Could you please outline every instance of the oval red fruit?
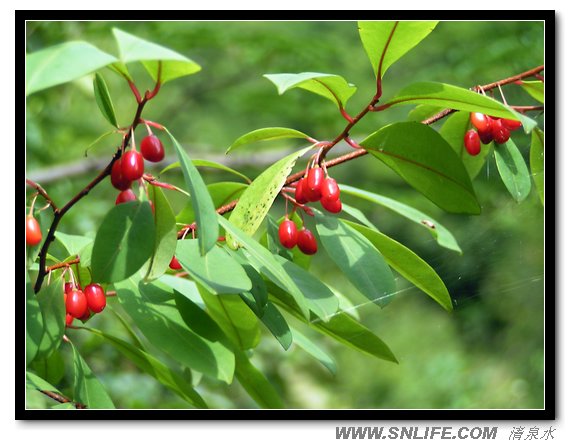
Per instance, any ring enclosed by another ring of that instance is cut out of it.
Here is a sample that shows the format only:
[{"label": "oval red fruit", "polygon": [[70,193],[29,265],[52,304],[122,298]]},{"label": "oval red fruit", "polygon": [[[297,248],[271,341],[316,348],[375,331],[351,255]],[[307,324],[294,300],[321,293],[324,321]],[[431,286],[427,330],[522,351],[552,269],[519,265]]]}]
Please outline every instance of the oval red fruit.
[{"label": "oval red fruit", "polygon": [[131,181],[137,180],[141,178],[144,173],[144,163],[143,156],[139,152],[134,150],[129,150],[131,151],[126,152],[121,159],[121,169],[123,177]]},{"label": "oval red fruit", "polygon": [[127,189],[127,190],[121,192],[117,197],[115,203],[117,205],[119,204],[137,200],[136,196],[132,190],[131,189]]},{"label": "oval red fruit", "polygon": [[173,256],[169,265],[170,268],[174,270],[179,270],[183,268],[175,256]]},{"label": "oval red fruit", "polygon": [[331,201],[338,200],[340,196],[340,190],[337,183],[335,179],[329,177],[323,180],[321,187],[321,200],[326,199],[327,201]]},{"label": "oval red fruit", "polygon": [[486,132],[490,132],[492,128],[491,120],[486,114],[475,112],[471,112],[470,118],[472,125],[479,131]]},{"label": "oval red fruit", "polygon": [[479,134],[475,130],[471,129],[465,133],[464,140],[465,149],[470,155],[475,156],[479,154],[481,150],[481,144]]},{"label": "oval red fruit", "polygon": [[103,289],[100,285],[96,283],[92,283],[85,287],[84,292],[87,301],[87,305],[90,310],[95,313],[99,313],[105,308],[106,304],[106,297],[105,293]]},{"label": "oval red fruit", "polygon": [[342,204],[340,198],[334,199],[327,199],[323,197],[320,201],[324,209],[332,213],[339,213],[342,209]]},{"label": "oval red fruit", "polygon": [[278,233],[280,242],[285,248],[290,249],[294,247],[297,243],[297,237],[298,233],[296,225],[293,221],[289,220],[285,220],[280,224]]},{"label": "oval red fruit", "polygon": [[486,145],[493,141],[493,133],[491,132],[479,132],[478,134],[481,142]]},{"label": "oval red fruit", "polygon": [[42,234],[40,226],[38,222],[31,214],[26,217],[26,244],[29,246],[35,246],[39,244],[42,240]]},{"label": "oval red fruit", "polygon": [[124,177],[122,173],[121,164],[121,159],[114,162],[112,167],[111,174],[111,182],[114,187],[119,190],[122,191],[126,190],[130,188],[132,182]]},{"label": "oval red fruit", "polygon": [[142,155],[145,159],[151,162],[159,162],[164,159],[165,153],[164,148],[160,140],[157,136],[153,135],[146,136],[141,142],[140,148]]},{"label": "oval red fruit", "polygon": [[73,289],[67,296],[65,306],[66,304],[66,311],[75,318],[80,318],[84,315],[87,310],[87,300],[83,291],[77,289]]},{"label": "oval red fruit", "polygon": [[493,140],[498,144],[503,144],[509,140],[510,136],[510,132],[502,123],[502,119],[498,119],[493,121],[493,127],[492,131],[493,135]]},{"label": "oval red fruit", "polygon": [[306,182],[306,178],[301,178],[298,182],[295,192],[295,200],[300,204],[304,204],[308,202],[309,201],[306,196],[305,192],[306,192],[305,186]]},{"label": "oval red fruit", "polygon": [[308,255],[314,255],[317,251],[317,243],[316,239],[310,230],[304,228],[298,232],[297,237],[297,245],[302,252]]},{"label": "oval red fruit", "polygon": [[314,167],[309,170],[306,180],[304,192],[307,199],[312,202],[318,201],[321,197],[321,186],[324,180],[324,170],[319,167]]},{"label": "oval red fruit", "polygon": [[74,318],[71,314],[67,313],[66,314],[66,326],[68,326],[72,325]]},{"label": "oval red fruit", "polygon": [[508,129],[509,131],[513,131],[518,129],[522,127],[522,123],[520,121],[516,120],[506,119],[502,119],[502,125]]}]

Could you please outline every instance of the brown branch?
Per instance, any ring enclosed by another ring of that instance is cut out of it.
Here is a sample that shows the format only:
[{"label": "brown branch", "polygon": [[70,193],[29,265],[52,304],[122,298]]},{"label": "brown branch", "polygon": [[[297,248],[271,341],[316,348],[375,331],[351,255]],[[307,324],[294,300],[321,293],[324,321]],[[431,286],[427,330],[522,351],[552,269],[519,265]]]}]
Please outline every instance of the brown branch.
[{"label": "brown branch", "polygon": [[55,270],[63,268],[69,267],[74,264],[79,264],[80,262],[80,258],[78,257],[70,261],[58,263],[54,265],[45,268],[46,273]]},{"label": "brown branch", "polygon": [[41,195],[48,203],[52,208],[54,212],[58,210],[57,206],[55,204],[51,198],[43,188],[38,184],[29,179],[26,179],[26,183],[31,187],[38,191],[39,195]]},{"label": "brown branch", "polygon": [[54,391],[42,390],[38,389],[40,392],[54,400],[60,403],[70,403],[74,405],[76,409],[83,409],[87,408],[86,405],[78,402],[75,402],[68,398],[60,394],[53,392]]}]

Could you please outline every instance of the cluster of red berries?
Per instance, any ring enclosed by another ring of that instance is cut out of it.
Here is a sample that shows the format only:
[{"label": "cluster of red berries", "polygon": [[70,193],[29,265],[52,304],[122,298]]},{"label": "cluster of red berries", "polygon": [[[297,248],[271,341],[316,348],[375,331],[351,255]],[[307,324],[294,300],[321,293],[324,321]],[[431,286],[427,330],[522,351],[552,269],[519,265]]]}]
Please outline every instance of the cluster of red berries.
[{"label": "cluster of red berries", "polygon": [[41,242],[42,238],[42,234],[40,226],[37,220],[33,217],[32,213],[26,216],[26,244],[29,246],[36,246]]},{"label": "cluster of red berries", "polygon": [[113,163],[111,174],[111,182],[114,187],[121,191],[116,199],[115,204],[123,203],[136,200],[136,196],[131,187],[132,182],[141,178],[144,173],[144,159],[151,162],[160,162],[164,157],[165,153],[164,148],[159,138],[151,134],[142,139],[140,146],[141,153],[133,149],[125,152],[121,158]]},{"label": "cluster of red berries", "polygon": [[317,166],[309,169],[307,175],[298,181],[295,193],[295,200],[302,205],[308,202],[313,202],[320,201],[324,209],[332,213],[339,213],[342,209],[342,204],[340,198],[340,190],[335,179],[325,176],[325,172],[322,167]]},{"label": "cluster of red berries", "polygon": [[68,326],[73,323],[74,318],[84,321],[90,318],[92,313],[99,313],[106,307],[106,296],[104,290],[99,284],[93,283],[88,285],[82,290],[80,286],[68,281],[64,286],[64,301],[66,309],[66,325]]},{"label": "cluster of red berries", "polygon": [[290,249],[294,248],[296,246],[304,253],[308,255],[314,255],[317,251],[317,242],[315,237],[312,232],[304,227],[300,230],[298,230],[296,224],[291,220],[286,217],[284,221],[280,224],[278,232],[280,242],[285,248]]},{"label": "cluster of red berries", "polygon": [[497,118],[486,115],[482,113],[474,113],[470,115],[471,124],[476,128],[466,131],[464,138],[464,144],[466,149],[469,154],[474,156],[478,155],[481,149],[481,142],[488,145],[492,140],[499,144],[503,144],[509,140],[511,131],[518,129],[523,125],[520,121],[501,118]]}]

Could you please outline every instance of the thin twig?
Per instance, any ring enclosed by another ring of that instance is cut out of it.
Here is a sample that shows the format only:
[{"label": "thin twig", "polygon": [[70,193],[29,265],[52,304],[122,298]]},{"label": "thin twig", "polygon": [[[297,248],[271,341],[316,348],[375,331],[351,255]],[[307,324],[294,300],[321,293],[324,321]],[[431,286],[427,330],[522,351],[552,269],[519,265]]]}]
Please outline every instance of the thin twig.
[{"label": "thin twig", "polygon": [[74,405],[76,409],[84,409],[88,407],[85,404],[77,402],[75,402],[68,398],[58,393],[51,391],[38,389],[40,392],[54,400],[60,403],[70,403]]}]

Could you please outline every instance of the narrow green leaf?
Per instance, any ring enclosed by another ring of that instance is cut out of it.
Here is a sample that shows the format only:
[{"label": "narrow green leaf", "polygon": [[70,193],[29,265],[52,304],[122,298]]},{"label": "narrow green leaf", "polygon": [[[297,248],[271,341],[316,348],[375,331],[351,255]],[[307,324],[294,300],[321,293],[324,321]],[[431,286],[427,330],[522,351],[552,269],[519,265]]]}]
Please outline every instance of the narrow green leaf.
[{"label": "narrow green leaf", "polygon": [[248,252],[251,263],[257,265],[259,270],[274,282],[283,285],[285,290],[291,294],[298,305],[303,315],[308,319],[310,315],[308,306],[304,296],[295,283],[283,268],[282,266],[278,264],[273,255],[256,241],[219,214],[218,220],[222,227],[236,239]]},{"label": "narrow green leaf", "polygon": [[396,241],[378,231],[372,230],[366,227],[346,220],[341,220],[346,224],[362,234],[380,251],[390,266],[400,273],[404,277],[432,298],[450,312],[453,308],[449,293],[445,285],[434,269],[416,254],[408,248]]},{"label": "narrow green leaf", "polygon": [[284,404],[272,383],[268,380],[266,376],[254,366],[242,351],[236,351],[236,376],[242,386],[249,395],[263,408],[281,409],[286,408]]},{"label": "narrow green leaf", "polygon": [[540,81],[522,81],[521,86],[532,98],[536,99],[540,103],[544,104],[544,82]]},{"label": "narrow green leaf", "polygon": [[267,302],[261,312],[253,296],[250,292],[246,292],[240,295],[245,304],[253,311],[277,340],[284,350],[288,350],[292,341],[292,337],[290,329],[285,319],[281,313],[271,302]]},{"label": "narrow green leaf", "polygon": [[444,247],[457,252],[461,254],[462,252],[456,240],[449,230],[434,219],[426,214],[416,209],[397,201],[384,196],[346,185],[342,184],[339,186],[343,194],[355,196],[383,206],[408,219],[426,228],[437,241],[440,246]]},{"label": "narrow green leaf", "polygon": [[448,142],[461,159],[471,179],[473,179],[477,176],[487,160],[488,155],[492,149],[492,142],[486,145],[481,142],[481,150],[479,154],[475,156],[470,155],[466,150],[464,143],[465,133],[471,128],[470,117],[470,113],[461,111],[453,114],[447,117],[445,122],[438,133]]},{"label": "narrow green leaf", "polygon": [[[163,83],[184,76],[196,73],[201,70],[200,66],[190,59],[172,50],[140,38],[113,27],[113,33],[119,49],[120,59],[123,64],[139,61],[142,63],[154,81],[157,81],[159,71],[160,69],[160,82]],[[120,65],[115,67],[119,72],[127,69]]]},{"label": "narrow green leaf", "polygon": [[378,231],[378,228],[368,220],[362,211],[347,204],[343,202],[342,206],[342,210],[344,214],[348,214],[349,215],[372,230]]},{"label": "narrow green leaf", "polygon": [[437,21],[358,21],[358,27],[361,40],[370,60],[375,73],[376,77],[382,77],[389,67],[413,48],[427,36],[431,33],[438,23]]},{"label": "narrow green leaf", "polygon": [[148,202],[129,202],[114,206],[106,215],[97,233],[93,247],[92,258],[92,274],[94,282],[116,282],[127,278],[139,270],[152,254],[154,247],[155,228],[152,212]]},{"label": "narrow green leaf", "polygon": [[118,127],[118,125],[112,100],[106,83],[104,79],[100,74],[96,73],[93,81],[94,93],[97,104],[102,114],[109,123],[115,127]]},{"label": "narrow green leaf", "polygon": [[203,256],[214,246],[219,235],[219,231],[218,224],[216,220],[216,210],[207,188],[201,176],[185,151],[170,132],[166,130],[173,142],[181,165],[187,188],[191,195],[192,204],[196,217],[196,221],[198,229],[198,238],[200,246],[200,252]]},{"label": "narrow green leaf", "polygon": [[382,307],[388,304],[391,298],[391,294],[396,291],[396,287],[393,275],[382,255],[365,236],[344,224],[335,217],[322,214],[315,209],[317,231],[321,242],[329,256],[348,279],[360,292],[374,303]]},{"label": "narrow green leaf", "polygon": [[73,41],[54,46],[26,55],[26,95],[80,78],[92,72],[117,61],[116,58],[83,41]]},{"label": "narrow green leaf", "polygon": [[229,384],[232,380],[235,363],[233,354],[220,340],[207,340],[188,328],[174,304],[174,290],[157,281],[147,284],[138,281],[138,277],[134,276],[119,283],[115,283],[118,298],[121,304],[140,330],[151,343],[182,364],[207,375],[221,380]]},{"label": "narrow green leaf", "polygon": [[442,209],[452,213],[479,214],[480,208],[470,179],[461,160],[446,141],[432,128],[416,122],[401,122],[386,126],[372,134],[360,143],[365,148],[375,157],[391,168],[413,187]]},{"label": "narrow green leaf", "polygon": [[423,105],[418,105],[409,112],[407,118],[408,121],[422,122],[430,117],[435,115],[445,109],[439,106]]},{"label": "narrow green leaf", "polygon": [[31,365],[31,367],[37,374],[48,382],[53,383],[60,383],[64,376],[65,375],[66,365],[60,350],[54,350],[49,357],[40,358],[35,360]]},{"label": "narrow green leaf", "polygon": [[532,138],[530,152],[530,165],[531,173],[535,183],[539,197],[543,206],[544,206],[544,134],[541,129],[535,128],[532,133]]},{"label": "narrow green leaf", "polygon": [[177,245],[177,230],[175,217],[169,202],[164,195],[161,189],[153,185],[149,185],[149,197],[152,201],[154,206],[154,223],[155,229],[154,246],[145,278],[147,281],[157,278],[165,273],[175,252]]},{"label": "narrow green leaf", "polygon": [[106,390],[91,370],[85,361],[81,356],[73,344],[71,343],[73,353],[74,375],[73,387],[74,393],[74,400],[85,405],[90,409],[115,409],[114,405]]},{"label": "narrow green leaf", "polygon": [[227,154],[241,146],[261,141],[266,141],[283,139],[298,138],[308,139],[308,135],[299,131],[290,128],[276,127],[270,127],[255,130],[247,133],[235,140],[226,151]]},{"label": "narrow green leaf", "polygon": [[249,291],[253,286],[247,274],[240,264],[221,248],[216,246],[209,251],[206,255],[202,256],[199,251],[197,240],[181,240],[178,244],[176,251],[177,258],[182,266],[192,277],[196,281],[215,293],[222,294],[238,294],[245,291]]},{"label": "narrow green leaf", "polygon": [[[93,239],[82,235],[74,235],[66,234],[57,230],[55,233],[55,237],[65,248],[68,251],[69,255],[75,257],[75,255],[79,255],[84,249],[87,246],[93,243]],[[81,258],[82,264],[84,260]]]},{"label": "narrow green leaf", "polygon": [[54,386],[50,383],[43,379],[37,375],[29,371],[26,371],[26,387],[29,389],[33,389],[42,391],[50,391],[55,392],[61,394],[61,392]]},{"label": "narrow green leaf", "polygon": [[435,82],[419,82],[410,85],[401,90],[397,95],[381,106],[383,109],[397,105],[426,104],[470,112],[480,112],[490,116],[518,120],[522,122],[525,132],[529,133],[536,125],[536,121],[513,110],[509,107],[493,99],[470,90],[447,84]]},{"label": "narrow green leaf", "polygon": [[497,167],[502,180],[512,197],[519,203],[525,199],[530,192],[531,186],[531,181],[529,172],[526,164],[518,148],[510,138],[505,144],[499,145],[494,149]]},{"label": "narrow green leaf", "polygon": [[221,296],[213,295],[199,286],[198,289],[211,317],[237,347],[241,350],[246,350],[255,347],[259,343],[261,334],[257,318],[247,305],[237,296]]},{"label": "narrow green leaf", "polygon": [[293,88],[300,88],[321,96],[333,102],[340,108],[344,108],[348,100],[356,91],[356,86],[347,82],[342,76],[332,74],[309,72],[294,74],[289,73],[275,74],[265,74],[263,76],[275,84],[280,95]]},{"label": "narrow green leaf", "polygon": [[[207,167],[217,169],[228,172],[235,175],[250,183],[251,181],[247,176],[235,170],[217,162],[209,160],[197,159],[193,159],[192,162],[196,167]],[[180,162],[174,162],[163,169],[159,174],[161,175],[164,173],[173,169],[180,168]]]},{"label": "narrow green leaf", "polygon": [[299,331],[293,328],[292,330],[294,344],[296,345],[318,361],[326,368],[330,371],[333,376],[336,375],[336,364],[333,358],[304,335]]},{"label": "narrow green leaf", "polygon": [[61,277],[57,279],[48,285],[45,284],[36,296],[42,315],[44,332],[39,347],[37,357],[48,357],[60,346],[65,329],[65,318],[66,314],[63,296],[63,285]]},{"label": "narrow green leaf", "polygon": [[[235,208],[232,212],[229,218],[230,222],[248,235],[253,235],[258,229],[291,171],[297,159],[313,147],[311,146],[295,152],[281,159],[268,168],[254,180],[241,196]],[[237,246],[237,240],[233,237],[231,233],[227,233],[226,238],[229,245],[235,249]]]},{"label": "narrow green leaf", "polygon": [[[261,275],[249,264],[242,264],[243,269],[245,270],[252,284],[252,288],[248,291],[249,295],[245,300],[244,294],[240,294],[257,316],[262,317],[268,302],[268,296],[267,287]],[[250,303],[251,300],[253,300],[253,304]]]},{"label": "narrow green leaf", "polygon": [[44,331],[44,325],[41,310],[30,280],[28,272],[26,272],[26,365],[29,365],[35,358],[39,350]]},{"label": "narrow green leaf", "polygon": [[206,307],[201,297],[197,286],[195,282],[189,279],[172,275],[164,275],[157,280],[166,285],[186,297],[191,301],[199,306],[205,310]]}]

